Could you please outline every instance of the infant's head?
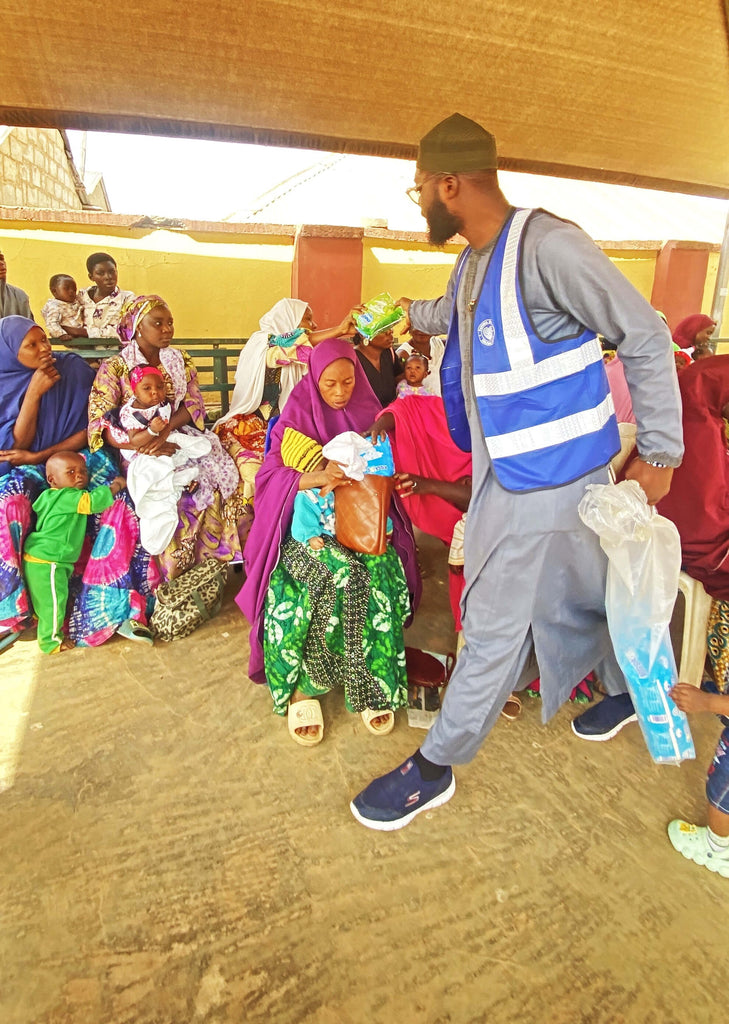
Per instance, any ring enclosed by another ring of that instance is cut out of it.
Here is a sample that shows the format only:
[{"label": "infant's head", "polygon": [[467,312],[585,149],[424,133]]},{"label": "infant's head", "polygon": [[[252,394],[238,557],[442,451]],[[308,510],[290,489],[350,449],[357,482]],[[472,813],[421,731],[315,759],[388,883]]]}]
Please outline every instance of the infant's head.
[{"label": "infant's head", "polygon": [[166,401],[165,383],[160,370],[155,367],[147,366],[135,366],[130,372],[130,383],[135,397],[141,408],[151,408]]},{"label": "infant's head", "polygon": [[427,375],[429,366],[427,357],[417,353],[413,353],[408,358],[405,365],[404,373],[406,381],[413,386],[420,386]]},{"label": "infant's head", "polygon": [[61,451],[50,456],[46,463],[46,479],[52,489],[59,489],[69,487],[80,489],[86,489],[88,482],[88,472],[85,459],[80,453],[72,451]]},{"label": "infant's head", "polygon": [[67,303],[74,303],[77,297],[77,286],[75,281],[70,275],[62,274],[58,274],[51,277],[49,284],[50,291],[55,298]]}]

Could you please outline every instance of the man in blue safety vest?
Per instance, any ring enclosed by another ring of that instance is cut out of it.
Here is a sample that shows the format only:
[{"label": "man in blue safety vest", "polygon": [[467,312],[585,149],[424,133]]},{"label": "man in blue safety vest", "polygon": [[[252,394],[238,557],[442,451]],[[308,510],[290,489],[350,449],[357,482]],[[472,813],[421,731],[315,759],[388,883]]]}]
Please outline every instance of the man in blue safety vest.
[{"label": "man in blue safety vest", "polygon": [[[413,193],[427,221],[432,244],[441,245],[458,233],[469,243],[454,267],[445,295],[433,301],[401,299],[414,329],[449,336],[441,368],[442,393],[453,439],[473,454],[473,488],[466,529],[462,615],[465,640],[439,716],[418,752],[391,772],[375,780],[349,805],[357,821],[385,832],[403,827],[422,811],[446,803],[456,790],[451,766],[472,760],[518,682],[533,648],[538,662],[545,721],[556,712],[576,684],[594,667],[610,695],[627,689],[613,653],[604,613],[606,560],[596,535],[581,523],[576,510],[588,484],[608,482],[608,464],[621,446],[597,332],[619,347],[638,425],[638,457],[626,475],[640,483],[652,505],[668,492],[673,470],[683,455],[680,401],[669,332],[662,319],[580,228],[542,210],[513,209],[498,187],[495,138],[477,123],[456,113],[436,126],[421,140]],[[632,714],[605,704],[604,722],[597,704],[585,729],[611,736]]]}]

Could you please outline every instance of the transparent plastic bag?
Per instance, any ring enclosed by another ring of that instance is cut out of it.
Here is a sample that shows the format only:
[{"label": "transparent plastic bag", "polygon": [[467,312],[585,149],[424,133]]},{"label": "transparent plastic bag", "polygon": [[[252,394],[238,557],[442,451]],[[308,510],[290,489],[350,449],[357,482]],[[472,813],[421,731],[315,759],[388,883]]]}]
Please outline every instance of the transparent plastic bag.
[{"label": "transparent plastic bag", "polygon": [[624,675],[650,755],[655,762],[676,764],[696,756],[687,717],[670,698],[669,691],[677,681],[677,671],[669,634],[669,624],[677,593],[681,559],[680,540],[675,526],[649,506],[643,489],[634,481],[624,481],[616,485],[589,485],[578,509],[582,521],[599,536],[601,545],[608,558],[606,605],[608,625],[617,660]]},{"label": "transparent plastic bag", "polygon": [[396,305],[391,295],[386,292],[378,295],[366,303],[363,312],[355,314],[354,319],[358,330],[366,339],[370,340],[378,334],[388,329],[405,317],[405,313],[401,307]]}]

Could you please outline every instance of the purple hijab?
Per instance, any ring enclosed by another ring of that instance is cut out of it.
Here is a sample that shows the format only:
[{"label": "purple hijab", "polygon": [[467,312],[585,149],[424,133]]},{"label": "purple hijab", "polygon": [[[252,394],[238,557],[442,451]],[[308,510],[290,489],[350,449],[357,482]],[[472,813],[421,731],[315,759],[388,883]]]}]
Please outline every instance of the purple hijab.
[{"label": "purple hijab", "polygon": [[[300,473],[284,465],[281,456],[281,439],[286,428],[291,427],[323,445],[340,433],[350,430],[361,433],[369,428],[381,412],[381,407],[370,386],[351,345],[345,341],[330,339],[316,346],[310,358],[308,375],[293,388],[282,413],[271,433],[271,447],[255,480],[255,516],[244,549],[246,580],[235,601],[251,624],[249,676],[256,682],[265,683],[262,641],[264,604],[270,577],[279,560],[281,546],[291,522]],[[394,526],[393,543],[403,564],[414,611],[419,603],[421,588],[412,529],[398,497],[394,496],[390,514]],[[355,386],[349,402],[343,409],[333,409],[322,399],[317,383],[328,365],[340,358],[347,358],[354,366]]]},{"label": "purple hijab", "polygon": [[[76,353],[55,354],[55,365],[62,379],[41,397],[35,437],[29,450],[39,451],[58,443],[81,430],[86,430],[88,423],[88,400],[95,373]],[[24,317],[14,315],[0,319],[0,451],[16,447],[13,431],[25,394],[35,371],[22,365],[16,356],[25,337],[31,329],[39,326],[34,321]],[[0,478],[13,468],[8,462],[0,462]]]}]

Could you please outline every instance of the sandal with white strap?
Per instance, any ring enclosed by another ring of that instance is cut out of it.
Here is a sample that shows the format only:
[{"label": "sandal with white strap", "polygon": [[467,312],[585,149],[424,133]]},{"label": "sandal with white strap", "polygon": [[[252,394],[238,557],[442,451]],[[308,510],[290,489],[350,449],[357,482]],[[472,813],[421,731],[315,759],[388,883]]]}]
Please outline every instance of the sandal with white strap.
[{"label": "sandal with white strap", "polygon": [[[375,735],[386,735],[393,731],[394,725],[394,711],[387,709],[376,710],[367,708],[360,713],[363,722],[368,731]],[[387,721],[376,725],[373,720],[387,716]]]},{"label": "sandal with white strap", "polygon": [[[289,732],[294,741],[303,746],[311,747],[321,743],[324,733],[324,722],[320,702],[315,699],[307,699],[289,703],[287,719]],[[316,735],[297,733],[295,730],[313,726],[318,728]]]}]

